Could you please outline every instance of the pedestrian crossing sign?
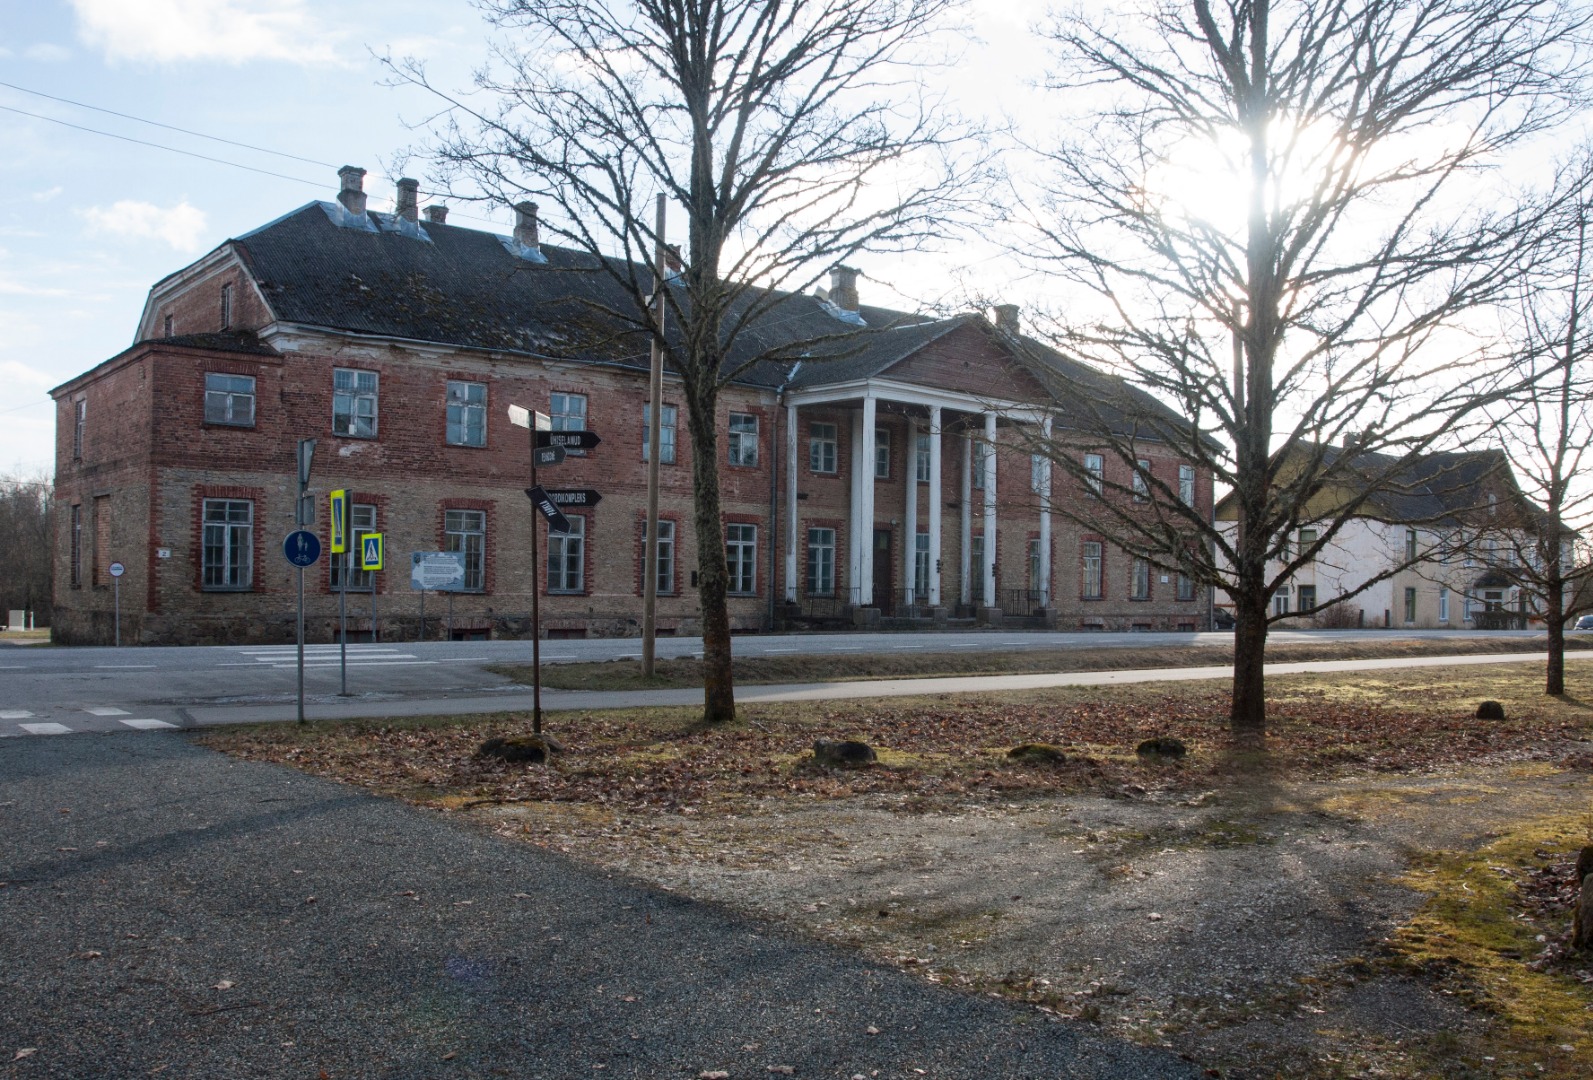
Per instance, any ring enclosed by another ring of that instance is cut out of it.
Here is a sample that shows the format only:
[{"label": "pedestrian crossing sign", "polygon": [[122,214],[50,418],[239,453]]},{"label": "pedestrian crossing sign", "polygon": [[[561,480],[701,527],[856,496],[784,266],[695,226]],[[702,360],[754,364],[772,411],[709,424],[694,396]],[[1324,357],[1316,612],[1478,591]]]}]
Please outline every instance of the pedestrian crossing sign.
[{"label": "pedestrian crossing sign", "polygon": [[384,557],[384,536],[380,533],[365,533],[360,536],[360,569],[364,571],[378,571],[383,569]]}]

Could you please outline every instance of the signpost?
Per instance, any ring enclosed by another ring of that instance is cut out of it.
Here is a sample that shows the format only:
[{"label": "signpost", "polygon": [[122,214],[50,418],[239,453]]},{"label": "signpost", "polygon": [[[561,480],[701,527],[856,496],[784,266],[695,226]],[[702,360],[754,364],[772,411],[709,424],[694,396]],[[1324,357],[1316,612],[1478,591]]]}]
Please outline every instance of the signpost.
[{"label": "signpost", "polygon": [[346,489],[338,489],[331,492],[329,510],[331,523],[330,550],[334,556],[342,556],[341,560],[334,559],[338,566],[339,588],[340,696],[348,696],[346,656],[347,636],[346,602],[347,584],[350,567],[349,537],[350,503],[349,494]]},{"label": "signpost", "polygon": [[601,501],[602,497],[600,493],[594,489],[552,489],[544,492],[557,507],[593,508]]},{"label": "signpost", "polygon": [[320,539],[312,532],[300,528],[287,536],[283,543],[283,552],[287,560],[297,568],[298,588],[297,633],[297,721],[305,724],[304,709],[304,638],[303,585],[304,569],[318,561],[321,553]]},{"label": "signpost", "polygon": [[592,450],[602,442],[598,434],[590,430],[568,431],[544,430],[534,431],[533,449],[561,447],[567,450]]},{"label": "signpost", "polygon": [[125,572],[125,566],[118,561],[109,564],[108,571],[113,580],[114,606],[114,645],[119,648],[120,640],[120,611],[119,598],[120,578]]},{"label": "signpost", "polygon": [[384,569],[384,533],[365,533],[359,537],[359,565],[361,570],[373,575],[371,579],[371,641],[374,645],[378,639],[377,624],[377,583],[373,573]]},{"label": "signpost", "polygon": [[567,453],[563,446],[551,446],[533,450],[533,459],[536,465],[540,467],[557,466],[565,461]]},{"label": "signpost", "polygon": [[537,510],[548,522],[549,532],[565,534],[571,532],[571,523],[544,489],[539,486],[524,489]]},{"label": "signpost", "polygon": [[465,591],[465,573],[464,556],[462,552],[411,552],[411,589],[420,592],[420,640],[425,640],[426,621],[425,606],[425,596],[430,590],[449,593],[450,613],[451,618],[452,593]]}]

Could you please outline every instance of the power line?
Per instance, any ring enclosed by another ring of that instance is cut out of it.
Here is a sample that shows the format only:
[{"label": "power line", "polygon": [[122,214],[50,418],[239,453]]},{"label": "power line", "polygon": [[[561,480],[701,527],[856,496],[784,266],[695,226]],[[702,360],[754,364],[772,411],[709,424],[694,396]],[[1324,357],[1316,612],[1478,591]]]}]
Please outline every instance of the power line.
[{"label": "power line", "polygon": [[0,80],[0,86],[65,104],[193,136],[276,156],[329,168],[338,167],[328,163],[221,137],[199,132],[134,115],[116,111],[45,93]]}]

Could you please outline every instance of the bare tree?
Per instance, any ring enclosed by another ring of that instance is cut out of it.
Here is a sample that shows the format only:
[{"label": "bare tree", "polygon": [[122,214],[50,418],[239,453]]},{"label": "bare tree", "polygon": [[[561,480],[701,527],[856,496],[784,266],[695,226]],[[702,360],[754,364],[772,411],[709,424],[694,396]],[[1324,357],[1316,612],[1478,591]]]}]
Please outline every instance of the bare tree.
[{"label": "bare tree", "polygon": [[[1489,348],[1469,324],[1476,309],[1497,300],[1522,271],[1536,219],[1486,171],[1572,110],[1583,63],[1578,41],[1587,17],[1547,0],[1166,0],[1103,26],[1099,14],[1063,20],[1054,31],[1063,66],[1053,85],[1096,109],[1045,155],[1053,170],[1032,256],[1094,298],[1095,312],[1068,320],[1057,337],[1062,350],[1127,376],[1135,393],[1081,395],[1063,379],[1056,388],[1058,404],[1071,398],[1068,441],[1051,456],[1061,468],[1083,477],[1080,443],[1097,445],[1158,495],[1153,513],[1130,505],[1101,524],[1114,542],[1227,592],[1237,617],[1231,723],[1236,739],[1258,742],[1266,734],[1263,664],[1271,598],[1376,496],[1474,419],[1488,397]],[[1215,524],[1180,498],[1168,480],[1136,466],[1152,442],[1213,474],[1236,520]],[[1146,401],[1170,403],[1186,422],[1170,422]],[[1314,542],[1289,547],[1302,524],[1317,530]]]},{"label": "bare tree", "polygon": [[[812,350],[786,333],[763,338],[757,328],[790,292],[805,291],[832,267],[867,251],[914,248],[946,232],[961,211],[979,205],[980,153],[964,154],[968,131],[920,86],[921,63],[954,0],[490,0],[483,5],[502,36],[472,98],[452,97],[434,154],[448,183],[512,201],[528,197],[549,201],[561,212],[546,226],[561,241],[591,253],[620,286],[627,301],[600,312],[611,325],[630,326],[661,342],[669,369],[681,378],[693,448],[694,515],[704,639],[705,719],[722,722],[734,718],[726,560],[721,523],[716,405],[721,389],[760,363],[793,360]],[[684,213],[687,248],[681,287],[666,289],[662,326],[651,310],[652,195],[661,192]],[[407,61],[393,66],[405,79],[432,89],[422,68]]]},{"label": "bare tree", "polygon": [[7,553],[0,561],[0,614],[9,609],[46,610],[52,602],[51,573],[52,540],[50,527],[51,483],[48,477],[13,475],[0,477],[0,551]]},{"label": "bare tree", "polygon": [[1489,571],[1514,585],[1528,605],[1545,618],[1548,640],[1545,694],[1564,694],[1564,633],[1567,622],[1593,607],[1593,563],[1584,531],[1593,520],[1593,492],[1582,466],[1593,456],[1593,373],[1587,369],[1593,353],[1593,264],[1589,232],[1593,225],[1593,159],[1585,158],[1566,173],[1568,195],[1550,221],[1530,274],[1523,279],[1514,331],[1515,363],[1524,385],[1519,393],[1496,408],[1498,438],[1520,487],[1519,497],[1490,506],[1469,535],[1471,551],[1483,553]]}]

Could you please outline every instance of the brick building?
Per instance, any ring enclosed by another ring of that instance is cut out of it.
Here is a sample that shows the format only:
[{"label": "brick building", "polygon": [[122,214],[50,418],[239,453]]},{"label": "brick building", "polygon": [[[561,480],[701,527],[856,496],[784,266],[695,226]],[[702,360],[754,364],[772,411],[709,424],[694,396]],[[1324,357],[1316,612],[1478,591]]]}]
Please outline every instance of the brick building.
[{"label": "brick building", "polygon": [[[382,637],[418,635],[421,595],[410,588],[409,552],[462,551],[468,592],[427,599],[427,636],[527,635],[531,587],[541,589],[544,632],[553,637],[639,634],[644,526],[647,340],[632,334],[582,334],[596,305],[620,303],[611,276],[585,254],[538,244],[534,207],[522,203],[513,237],[449,225],[441,206],[418,212],[413,181],[401,181],[397,213],[367,212],[359,170],[345,168],[338,201],[313,202],[220,247],[152,287],[133,346],[52,391],[58,406],[55,637],[62,642],[106,642],[112,637],[109,564],[121,562],[122,640],[157,643],[285,641],[292,637],[296,579],[279,546],[294,524],[296,440],[316,437],[317,531],[326,539],[325,492],[350,489],[356,530],[386,534],[388,570],[349,576],[351,634],[369,634],[373,594]],[[857,272],[837,267],[827,292],[785,296],[754,331],[761,348],[789,340],[795,360],[757,364],[720,396],[720,453],[733,628],[749,632],[803,620],[1026,618],[1065,628],[1193,629],[1207,624],[1206,596],[1068,524],[1053,507],[1094,496],[1018,447],[1017,426],[1044,426],[1066,443],[1066,416],[1035,406],[1045,398],[1033,364],[1082,369],[1019,333],[1016,309],[935,320],[858,303]],[[696,632],[690,441],[677,385],[666,372],[662,431],[659,632]],[[545,487],[600,489],[601,505],[571,512],[573,533],[539,537],[545,565],[531,568],[526,432],[507,423],[509,404],[548,413],[557,427],[597,431],[602,445],[541,475]],[[326,556],[305,574],[310,639],[329,640],[336,625],[338,570]],[[1211,478],[1147,444],[1149,467],[1210,514]]]}]

